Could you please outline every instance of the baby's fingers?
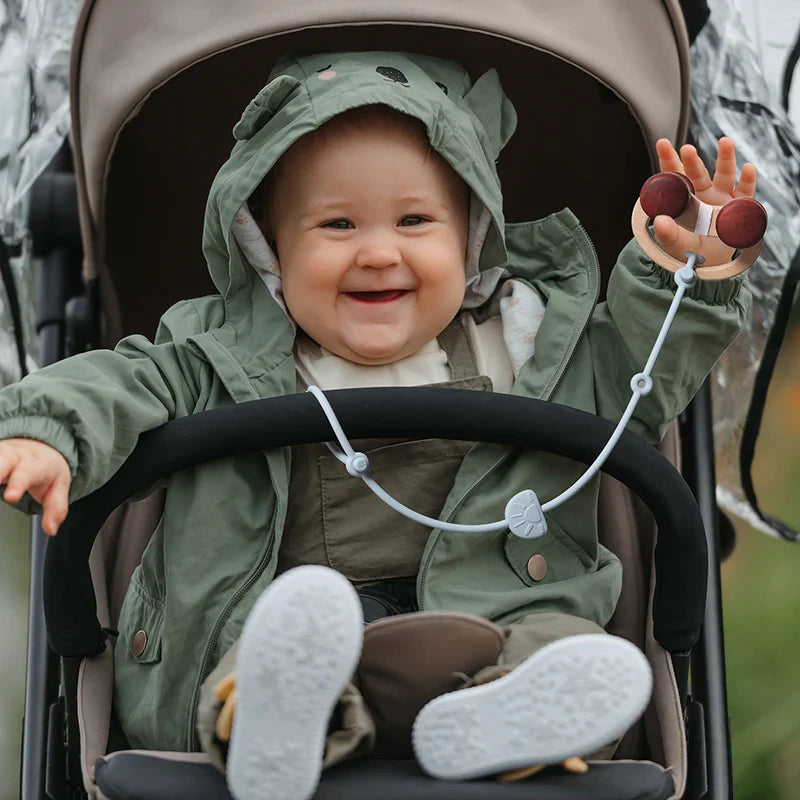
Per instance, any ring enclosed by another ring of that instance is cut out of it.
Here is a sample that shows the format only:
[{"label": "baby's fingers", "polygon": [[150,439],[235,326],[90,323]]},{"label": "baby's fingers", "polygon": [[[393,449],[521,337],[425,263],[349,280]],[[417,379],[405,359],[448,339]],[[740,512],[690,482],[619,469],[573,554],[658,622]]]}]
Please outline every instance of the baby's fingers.
[{"label": "baby's fingers", "polygon": [[679,226],[673,219],[665,215],[659,215],[654,220],[654,232],[656,241],[660,248],[671,256],[685,262],[685,252],[690,251],[697,252],[700,244],[700,236]]},{"label": "baby's fingers", "polygon": [[55,534],[66,516],[68,508],[68,496],[71,479],[69,469],[65,460],[63,466],[57,462],[44,465],[36,458],[24,457],[13,449],[4,449],[0,454],[0,481],[6,484],[3,496],[4,500],[10,503],[17,503],[22,499],[26,492],[43,506],[43,529],[51,536]]},{"label": "baby's fingers", "polygon": [[661,215],[654,220],[654,231],[657,244],[667,253],[680,261],[686,262],[686,251],[696,253],[702,257],[704,267],[726,263],[732,258],[733,250],[718,239],[711,237],[703,237],[678,225],[673,219],[667,216]]},{"label": "baby's fingers", "polygon": [[686,174],[694,185],[697,192],[702,192],[709,188],[713,183],[704,163],[693,145],[685,145],[681,147],[680,154],[682,158]]},{"label": "baby's fingers", "polygon": [[713,182],[716,187],[722,191],[732,195],[736,181],[736,159],[734,142],[729,137],[721,137],[718,143],[718,153]]},{"label": "baby's fingers", "polygon": [[[0,485],[7,484],[8,478],[20,462],[20,454],[13,449],[6,447],[0,447]],[[5,499],[9,499],[4,494]]]},{"label": "baby's fingers", "polygon": [[46,534],[50,536],[55,536],[61,524],[67,516],[68,508],[68,498],[70,481],[59,476],[49,485],[38,499],[43,506],[42,526]]},{"label": "baby's fingers", "polygon": [[8,503],[15,503],[20,501],[25,493],[35,480],[34,471],[30,466],[30,462],[17,456],[16,461],[8,472],[5,478],[6,486],[3,497]]},{"label": "baby's fingers", "polygon": [[680,157],[670,141],[663,137],[656,142],[656,149],[659,161],[659,170],[662,172],[676,172],[683,173],[684,169]]},{"label": "baby's fingers", "polygon": [[757,179],[757,171],[755,167],[752,163],[748,162],[743,165],[740,177],[733,194],[736,197],[754,197]]}]

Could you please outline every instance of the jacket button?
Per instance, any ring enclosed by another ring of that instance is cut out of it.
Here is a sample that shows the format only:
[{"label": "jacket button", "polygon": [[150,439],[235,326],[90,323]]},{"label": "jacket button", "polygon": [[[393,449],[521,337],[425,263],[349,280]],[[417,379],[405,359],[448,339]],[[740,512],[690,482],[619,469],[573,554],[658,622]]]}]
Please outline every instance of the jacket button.
[{"label": "jacket button", "polygon": [[147,633],[143,630],[139,630],[134,634],[131,644],[131,650],[132,654],[135,658],[139,658],[144,653],[147,643]]},{"label": "jacket button", "polygon": [[541,581],[545,576],[547,572],[547,563],[545,558],[539,554],[535,554],[527,561],[527,572],[532,579],[536,581]]}]

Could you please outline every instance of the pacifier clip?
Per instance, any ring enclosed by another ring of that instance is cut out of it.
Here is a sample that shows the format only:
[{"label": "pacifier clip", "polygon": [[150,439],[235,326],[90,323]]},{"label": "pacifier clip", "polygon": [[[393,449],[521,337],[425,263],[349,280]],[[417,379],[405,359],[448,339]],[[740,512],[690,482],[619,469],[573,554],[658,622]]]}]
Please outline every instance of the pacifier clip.
[{"label": "pacifier clip", "polygon": [[506,505],[504,519],[494,522],[471,525],[447,522],[423,515],[404,505],[387,493],[369,473],[369,459],[363,452],[355,451],[346,436],[324,392],[317,386],[309,386],[307,390],[317,399],[331,426],[339,446],[326,442],[328,449],[344,465],[351,476],[361,479],[373,493],[392,509],[409,519],[429,527],[455,533],[484,533],[508,529],[519,538],[530,539],[542,536],[548,531],[544,513],[556,508],[574,496],[594,477],[604,464],[631,418],[640,399],[651,391],[653,384],[651,374],[685,292],[698,281],[694,266],[703,260],[696,253],[687,253],[687,263],[673,273],[677,288],[671,304],[643,371],[634,375],[630,382],[632,397],[608,441],[594,461],[574,484],[556,497],[542,504],[532,489],[523,490],[512,497]]}]

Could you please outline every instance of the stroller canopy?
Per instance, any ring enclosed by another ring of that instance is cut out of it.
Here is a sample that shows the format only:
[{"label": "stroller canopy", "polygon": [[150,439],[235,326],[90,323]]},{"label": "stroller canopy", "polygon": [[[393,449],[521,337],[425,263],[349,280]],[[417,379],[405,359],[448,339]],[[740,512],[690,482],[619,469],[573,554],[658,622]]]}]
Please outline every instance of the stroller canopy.
[{"label": "stroller canopy", "polygon": [[654,163],[655,139],[683,140],[688,114],[688,42],[678,0],[528,2],[471,0],[346,2],[238,0],[234,5],[220,0],[140,0],[131,4],[91,0],[83,6],[74,44],[72,68],[72,125],[87,277],[100,276],[108,340],[133,332],[152,333],[159,314],[176,299],[213,290],[200,251],[204,203],[212,178],[234,143],[230,131],[245,105],[264,83],[275,58],[287,51],[391,49],[427,53],[460,61],[475,76],[495,66],[519,114],[519,125],[499,164],[509,221],[536,218],[568,205],[583,219],[604,266],[630,235],[629,217],[638,189]]}]

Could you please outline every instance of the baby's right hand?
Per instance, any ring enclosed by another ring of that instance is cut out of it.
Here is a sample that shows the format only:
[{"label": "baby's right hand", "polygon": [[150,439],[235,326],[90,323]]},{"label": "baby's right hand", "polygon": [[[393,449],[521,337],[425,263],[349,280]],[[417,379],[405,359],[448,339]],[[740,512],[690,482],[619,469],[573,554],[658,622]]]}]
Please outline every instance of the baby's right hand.
[{"label": "baby's right hand", "polygon": [[42,527],[48,535],[54,536],[67,514],[69,489],[71,482],[71,472],[67,461],[59,451],[37,440],[24,438],[0,439],[0,484],[6,484],[3,498],[10,503],[19,503],[26,491],[43,506]]}]

